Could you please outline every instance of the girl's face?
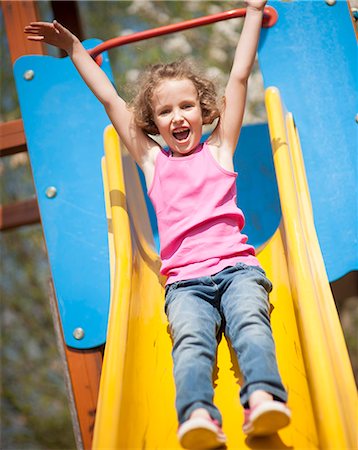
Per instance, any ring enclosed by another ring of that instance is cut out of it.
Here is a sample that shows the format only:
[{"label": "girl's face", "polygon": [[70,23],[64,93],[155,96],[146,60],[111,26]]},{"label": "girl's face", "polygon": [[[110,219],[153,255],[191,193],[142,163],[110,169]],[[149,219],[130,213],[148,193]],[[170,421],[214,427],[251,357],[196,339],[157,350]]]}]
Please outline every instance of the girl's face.
[{"label": "girl's face", "polygon": [[201,109],[197,91],[192,81],[188,79],[165,79],[156,87],[153,93],[152,106],[155,123],[162,137],[173,152],[173,156],[180,157],[188,155],[196,148],[200,141],[202,134],[202,128],[203,122]]}]

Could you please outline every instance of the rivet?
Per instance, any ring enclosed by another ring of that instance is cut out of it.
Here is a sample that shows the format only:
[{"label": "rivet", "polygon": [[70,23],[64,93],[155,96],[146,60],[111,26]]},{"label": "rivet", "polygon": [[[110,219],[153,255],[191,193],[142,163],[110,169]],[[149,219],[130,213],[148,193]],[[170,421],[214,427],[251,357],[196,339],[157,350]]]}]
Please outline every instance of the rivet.
[{"label": "rivet", "polygon": [[52,198],[56,197],[57,193],[57,191],[56,187],[52,186],[51,186],[46,189],[46,195],[48,198]]},{"label": "rivet", "polygon": [[25,71],[24,75],[24,79],[28,81],[30,81],[34,78],[35,74],[35,72],[34,71],[30,69],[30,70]]},{"label": "rivet", "polygon": [[332,6],[336,4],[336,0],[325,0],[327,5],[330,6]]},{"label": "rivet", "polygon": [[355,117],[355,120],[357,124],[358,122],[358,112]]},{"label": "rivet", "polygon": [[85,333],[83,329],[80,327],[76,328],[75,328],[73,332],[73,335],[76,340],[80,340],[84,338]]}]

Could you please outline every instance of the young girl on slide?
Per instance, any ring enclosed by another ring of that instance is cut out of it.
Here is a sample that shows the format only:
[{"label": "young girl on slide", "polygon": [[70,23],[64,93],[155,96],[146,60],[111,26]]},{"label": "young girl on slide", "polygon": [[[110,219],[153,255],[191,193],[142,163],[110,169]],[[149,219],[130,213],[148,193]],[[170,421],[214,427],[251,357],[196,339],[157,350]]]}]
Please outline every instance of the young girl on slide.
[{"label": "young girl on slide", "polygon": [[[255,256],[255,249],[247,243],[247,236],[241,233],[244,223],[243,213],[236,205],[236,174],[233,168],[233,157],[243,120],[248,80],[255,58],[266,0],[248,0],[246,16],[221,108],[217,108],[215,90],[212,83],[200,76],[185,62],[155,65],[149,68],[142,77],[138,94],[130,106],[120,97],[105,74],[89,55],[77,38],[59,23],[35,22],[24,28],[29,40],[46,42],[65,50],[88,86],[103,105],[118,134],[132,156],[144,172],[149,196],[156,210],[161,245],[162,273],[167,276],[165,306],[173,341],[174,374],[176,386],[176,404],[179,422],[178,437],[182,447],[189,449],[211,449],[225,445],[221,414],[213,403],[212,375],[217,345],[217,335],[223,324],[237,356],[244,379],[240,394],[245,416],[243,428],[248,435],[270,435],[290,422],[290,412],[286,405],[287,396],[278,371],[269,315],[269,294],[272,286]],[[211,123],[218,118],[218,124],[206,142],[201,143],[203,125]],[[165,151],[150,135],[162,135],[169,149]]]}]

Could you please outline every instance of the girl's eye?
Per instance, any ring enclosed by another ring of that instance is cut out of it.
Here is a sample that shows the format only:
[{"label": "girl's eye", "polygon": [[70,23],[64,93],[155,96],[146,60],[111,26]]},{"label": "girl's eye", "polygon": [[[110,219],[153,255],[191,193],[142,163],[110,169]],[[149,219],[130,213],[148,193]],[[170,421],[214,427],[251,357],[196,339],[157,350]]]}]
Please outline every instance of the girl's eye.
[{"label": "girl's eye", "polygon": [[193,105],[189,104],[185,104],[183,107],[183,109],[190,109],[194,106]]},{"label": "girl's eye", "polygon": [[161,116],[169,114],[170,111],[166,109],[161,111],[160,111],[159,115]]}]

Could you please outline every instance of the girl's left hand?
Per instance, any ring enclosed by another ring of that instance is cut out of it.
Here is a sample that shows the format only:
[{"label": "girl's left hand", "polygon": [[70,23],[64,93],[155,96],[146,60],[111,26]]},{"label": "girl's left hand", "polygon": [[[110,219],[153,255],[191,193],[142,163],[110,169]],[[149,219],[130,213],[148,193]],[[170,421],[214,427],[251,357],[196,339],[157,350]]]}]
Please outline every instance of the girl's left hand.
[{"label": "girl's left hand", "polygon": [[245,1],[248,7],[259,10],[263,10],[267,2],[267,0],[247,0]]}]

